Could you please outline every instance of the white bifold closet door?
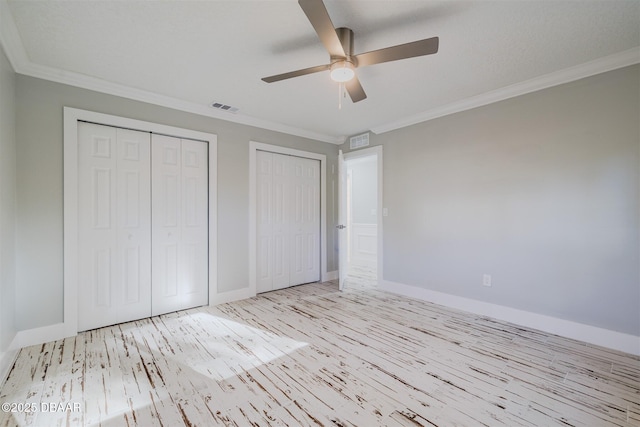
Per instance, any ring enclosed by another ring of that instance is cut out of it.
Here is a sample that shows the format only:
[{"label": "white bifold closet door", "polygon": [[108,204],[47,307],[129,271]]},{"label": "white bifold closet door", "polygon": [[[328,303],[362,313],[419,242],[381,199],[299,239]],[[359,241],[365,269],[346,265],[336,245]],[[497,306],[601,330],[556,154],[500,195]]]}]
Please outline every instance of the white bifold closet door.
[{"label": "white bifold closet door", "polygon": [[79,123],[79,170],[78,195],[79,207],[79,295],[79,331],[150,316],[151,272],[150,143],[150,134],[87,123]]},{"label": "white bifold closet door", "polygon": [[256,289],[259,293],[316,281],[320,279],[320,162],[315,160],[261,151],[257,151],[256,158],[257,198],[256,202],[257,222],[257,254]]},{"label": "white bifold closet door", "polygon": [[191,307],[205,305],[208,301],[208,162],[207,144],[201,141],[186,140],[173,137],[153,134],[152,146],[152,316]]},{"label": "white bifold closet door", "polygon": [[208,179],[207,143],[155,135],[149,133],[79,122],[78,172],[79,250],[78,330],[81,331],[207,304],[208,300]]}]

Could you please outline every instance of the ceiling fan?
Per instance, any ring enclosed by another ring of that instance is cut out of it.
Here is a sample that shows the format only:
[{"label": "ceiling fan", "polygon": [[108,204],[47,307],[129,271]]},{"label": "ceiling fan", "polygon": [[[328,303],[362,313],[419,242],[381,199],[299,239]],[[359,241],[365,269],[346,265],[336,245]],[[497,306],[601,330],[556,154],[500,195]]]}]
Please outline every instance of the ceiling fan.
[{"label": "ceiling fan", "polygon": [[330,55],[330,63],[263,78],[265,82],[270,83],[314,73],[329,70],[332,79],[343,84],[354,103],[361,101],[367,97],[355,73],[356,68],[392,61],[437,53],[439,42],[439,37],[430,38],[355,55],[353,52],[354,40],[353,30],[343,27],[335,29],[322,0],[299,0],[298,2],[317,33],[322,43]]}]

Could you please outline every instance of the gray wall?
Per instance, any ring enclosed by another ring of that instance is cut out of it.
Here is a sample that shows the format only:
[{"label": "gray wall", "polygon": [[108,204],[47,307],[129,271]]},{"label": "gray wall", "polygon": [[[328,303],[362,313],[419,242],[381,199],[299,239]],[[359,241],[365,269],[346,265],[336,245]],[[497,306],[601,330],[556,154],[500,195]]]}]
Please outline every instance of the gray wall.
[{"label": "gray wall", "polygon": [[353,222],[364,224],[373,224],[377,223],[377,215],[371,211],[377,208],[377,163],[374,157],[373,159],[365,161],[358,159],[349,161],[347,168],[351,170],[352,182],[352,195],[351,199],[352,216]]},{"label": "gray wall", "polygon": [[[372,145],[384,145],[384,203],[390,214],[384,218],[384,279],[640,336],[640,200],[640,67],[636,65],[380,135],[371,135]],[[493,287],[482,287],[482,274],[492,274]]]},{"label": "gray wall", "polygon": [[15,98],[15,74],[1,47],[0,48],[0,355],[7,350],[16,333],[16,329],[14,321],[15,311],[15,198],[16,153],[14,104]]},{"label": "gray wall", "polygon": [[[327,155],[327,207],[328,229],[334,230],[336,196],[333,191],[336,176],[330,173],[336,168],[338,146],[183,112],[33,78],[19,75],[16,88],[17,116],[17,224],[17,270],[16,321],[18,329],[23,330],[62,322],[63,304],[63,215],[63,106],[67,106],[217,134],[218,138],[218,281],[221,292],[248,287],[248,238],[249,140],[289,147]],[[334,233],[330,231],[328,235],[328,271],[337,269]]]},{"label": "gray wall", "polygon": [[[640,335],[640,128],[640,67],[634,66],[380,135],[371,135],[372,145],[384,144],[384,204],[390,210],[384,224],[385,279],[632,334]],[[253,140],[327,154],[329,174],[336,159],[336,146],[186,113],[23,76],[3,70],[0,85],[2,91],[15,85],[17,158],[16,273],[16,328],[22,330],[62,321],[62,111],[63,105],[218,134],[219,178],[219,282],[222,290],[240,289],[248,284],[248,141]],[[3,106],[12,100],[0,92],[2,100],[0,148],[12,152],[11,110]],[[329,231],[335,223],[334,175],[327,176]],[[335,233],[328,232],[328,270],[335,270]],[[3,275],[0,290],[3,305],[14,288]],[[12,169],[2,153],[2,179],[12,179]],[[493,287],[482,287],[482,273],[493,274]],[[11,215],[10,202],[0,199],[0,214]],[[3,325],[15,308],[2,309]],[[12,257],[11,245],[6,249],[3,236],[3,250]],[[13,231],[11,219],[2,228]]]}]

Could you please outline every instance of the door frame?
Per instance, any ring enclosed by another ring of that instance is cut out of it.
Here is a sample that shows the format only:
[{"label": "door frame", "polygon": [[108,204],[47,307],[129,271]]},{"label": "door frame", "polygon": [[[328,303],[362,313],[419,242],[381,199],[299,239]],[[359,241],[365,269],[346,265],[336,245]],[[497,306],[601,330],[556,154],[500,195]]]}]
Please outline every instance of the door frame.
[{"label": "door frame", "polygon": [[[377,206],[376,210],[377,224],[377,247],[376,284],[379,288],[383,280],[383,218],[384,214],[383,193],[383,146],[373,146],[373,147],[361,149],[344,153],[343,158],[345,165],[342,166],[345,174],[347,173],[346,163],[350,160],[352,160],[364,157],[376,156],[377,162]],[[345,186],[342,190],[346,194],[346,179],[343,180],[339,179],[339,186]],[[339,197],[339,211],[346,210],[347,207],[341,205],[345,202]],[[348,249],[340,247],[340,252]],[[340,265],[340,268],[346,268],[347,266]]]},{"label": "door frame", "polygon": [[315,153],[274,145],[262,143],[254,141],[250,141],[249,148],[249,285],[248,292],[249,296],[256,296],[257,252],[257,197],[256,152],[260,150],[278,154],[282,154],[300,157],[320,161],[320,281],[324,282],[328,280],[327,266],[327,226],[326,181],[326,155]]},{"label": "door frame", "polygon": [[128,129],[202,141],[208,143],[208,196],[208,242],[209,246],[208,263],[208,304],[215,304],[217,291],[217,135],[208,133],[127,118],[68,107],[64,107],[63,180],[63,269],[64,273],[63,288],[64,297],[63,328],[66,337],[78,335],[78,246],[79,242],[78,217],[78,122],[82,121]]}]

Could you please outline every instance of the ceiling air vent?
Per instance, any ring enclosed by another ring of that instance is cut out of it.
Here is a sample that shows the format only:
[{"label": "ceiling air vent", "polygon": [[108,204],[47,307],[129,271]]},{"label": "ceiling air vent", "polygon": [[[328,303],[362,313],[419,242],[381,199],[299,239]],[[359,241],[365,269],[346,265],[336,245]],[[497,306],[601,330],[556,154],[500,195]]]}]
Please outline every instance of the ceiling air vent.
[{"label": "ceiling air vent", "polygon": [[351,137],[350,140],[350,149],[356,149],[368,146],[369,144],[369,134],[368,132],[363,134]]},{"label": "ceiling air vent", "polygon": [[232,113],[237,113],[239,110],[239,108],[217,102],[211,103],[211,107],[224,111],[226,111]]}]

